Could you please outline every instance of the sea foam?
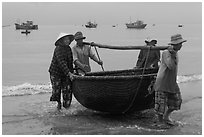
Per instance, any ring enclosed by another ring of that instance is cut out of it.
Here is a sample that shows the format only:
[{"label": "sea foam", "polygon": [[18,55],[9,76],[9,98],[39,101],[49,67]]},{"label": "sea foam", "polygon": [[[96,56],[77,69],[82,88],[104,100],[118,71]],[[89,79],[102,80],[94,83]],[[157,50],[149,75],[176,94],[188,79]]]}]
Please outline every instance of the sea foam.
[{"label": "sea foam", "polygon": [[[5,96],[17,96],[32,95],[37,94],[50,93],[52,92],[51,83],[43,84],[37,84],[26,83],[22,84],[13,86],[3,86],[2,88],[3,90],[2,89],[2,94],[3,98]],[[177,82],[180,83],[185,83],[194,81],[198,81],[202,80],[202,75],[197,75],[191,74],[193,75],[186,75],[178,76],[177,78]]]}]

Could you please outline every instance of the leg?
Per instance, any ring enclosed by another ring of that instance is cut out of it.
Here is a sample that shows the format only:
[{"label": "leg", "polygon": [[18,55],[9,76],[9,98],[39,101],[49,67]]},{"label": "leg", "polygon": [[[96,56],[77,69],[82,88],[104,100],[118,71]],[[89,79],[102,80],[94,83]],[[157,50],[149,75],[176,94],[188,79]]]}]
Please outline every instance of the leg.
[{"label": "leg", "polygon": [[57,77],[51,75],[50,78],[52,86],[52,96],[50,97],[50,101],[57,101],[58,105],[57,106],[58,109],[61,109],[61,83],[60,85],[61,82],[59,78],[55,78]]},{"label": "leg", "polygon": [[175,110],[179,110],[181,105],[182,100],[181,98],[181,94],[179,93],[168,93],[168,98],[167,102],[168,108],[165,113],[164,115],[164,119],[166,123],[170,125],[174,125],[176,124],[175,122],[171,120],[170,116],[173,111]]},{"label": "leg", "polygon": [[166,102],[166,96],[165,92],[159,91],[155,91],[155,110],[158,117],[159,122],[163,122],[163,118],[165,111],[167,103]]},{"label": "leg", "polygon": [[175,110],[171,109],[168,108],[165,113],[164,116],[164,121],[166,121],[168,123],[172,123],[172,120],[170,118],[171,113]]},{"label": "leg", "polygon": [[64,80],[62,91],[63,97],[63,107],[65,108],[69,108],[71,104],[72,98],[71,83],[71,82],[67,77],[66,80]]},{"label": "leg", "polygon": [[168,108],[164,115],[164,122],[169,125],[174,126],[176,125],[175,121],[173,121],[170,117],[171,113],[175,110],[174,109],[170,109]]}]

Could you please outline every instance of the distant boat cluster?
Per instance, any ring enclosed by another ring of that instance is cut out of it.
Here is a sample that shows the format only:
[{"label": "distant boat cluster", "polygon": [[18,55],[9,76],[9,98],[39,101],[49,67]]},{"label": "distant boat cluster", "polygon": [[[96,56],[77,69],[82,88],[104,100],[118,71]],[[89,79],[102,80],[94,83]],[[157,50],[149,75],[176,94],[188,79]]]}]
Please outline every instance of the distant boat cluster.
[{"label": "distant boat cluster", "polygon": [[[142,20],[138,20],[135,22],[126,23],[127,28],[132,28],[141,29],[145,28],[147,24],[144,24]],[[94,23],[90,21],[88,21],[86,25],[85,23],[85,27],[88,28],[96,28],[98,24],[94,22]],[[112,27],[116,27],[118,25],[112,25]]]},{"label": "distant boat cluster", "polygon": [[[38,30],[38,25],[34,25],[33,22],[34,21],[29,21],[29,20],[25,22],[20,24],[21,23],[15,23],[15,29],[18,30],[26,30],[20,33],[25,34],[26,34],[26,35],[30,33],[29,29],[30,30]],[[131,19],[130,22],[125,24],[128,29],[143,29],[148,25],[141,20],[138,20],[134,22],[131,22]],[[95,22],[88,21],[85,25],[86,28],[97,28],[98,24]],[[116,25],[112,25],[112,27],[115,27],[119,25],[117,23]],[[183,25],[181,24],[179,24],[178,27],[183,27]],[[5,26],[1,26],[4,27],[11,26],[9,25],[3,25]],[[154,26],[155,26],[155,24],[151,25]]]}]

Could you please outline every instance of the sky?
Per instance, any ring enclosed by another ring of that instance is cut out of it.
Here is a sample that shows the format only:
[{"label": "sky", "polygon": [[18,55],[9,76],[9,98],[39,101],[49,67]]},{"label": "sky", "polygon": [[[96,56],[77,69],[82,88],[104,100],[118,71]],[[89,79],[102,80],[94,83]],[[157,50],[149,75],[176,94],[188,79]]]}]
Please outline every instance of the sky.
[{"label": "sky", "polygon": [[94,21],[100,25],[118,24],[123,24],[127,23],[131,21],[135,21],[138,19],[142,20],[146,23],[157,24],[170,24],[174,23],[177,24],[181,24],[202,23],[202,2],[2,2],[2,25],[12,25],[16,22],[24,22],[27,20],[33,20],[34,24],[43,25],[82,25],[89,21]]}]

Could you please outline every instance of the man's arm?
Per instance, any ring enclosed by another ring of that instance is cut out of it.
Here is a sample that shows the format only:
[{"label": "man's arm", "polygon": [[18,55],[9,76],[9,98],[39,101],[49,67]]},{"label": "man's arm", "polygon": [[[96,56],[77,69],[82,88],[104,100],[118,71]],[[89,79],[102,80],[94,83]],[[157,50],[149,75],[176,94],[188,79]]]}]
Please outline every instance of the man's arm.
[{"label": "man's arm", "polygon": [[176,68],[176,63],[175,59],[172,58],[176,55],[173,54],[173,55],[168,51],[164,51],[163,54],[164,61],[168,68],[171,70]]},{"label": "man's arm", "polygon": [[102,65],[104,63],[100,60],[99,60],[91,49],[91,46],[89,50],[89,55],[91,59],[98,63],[100,65]]}]

